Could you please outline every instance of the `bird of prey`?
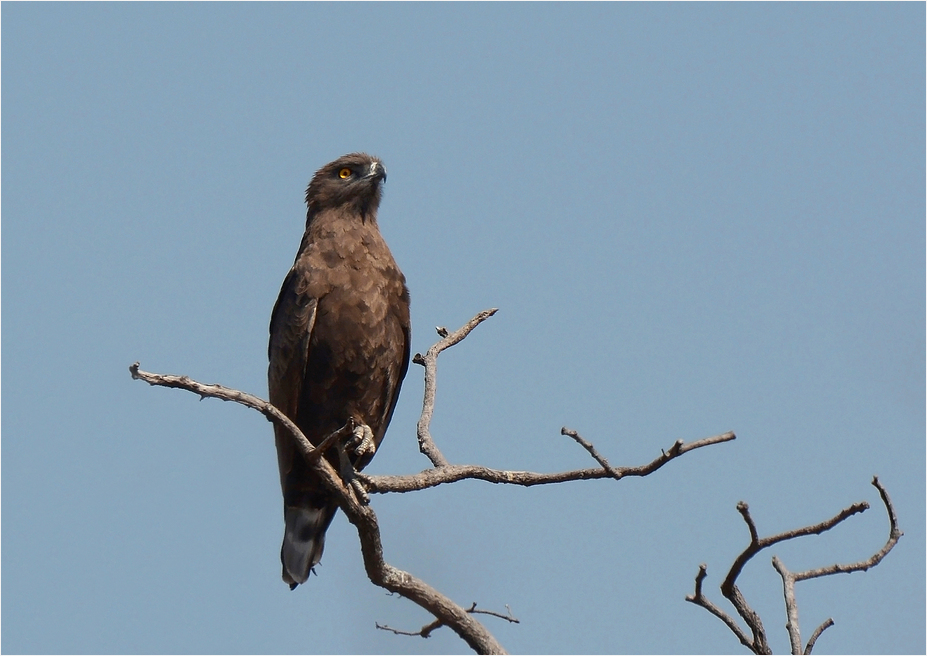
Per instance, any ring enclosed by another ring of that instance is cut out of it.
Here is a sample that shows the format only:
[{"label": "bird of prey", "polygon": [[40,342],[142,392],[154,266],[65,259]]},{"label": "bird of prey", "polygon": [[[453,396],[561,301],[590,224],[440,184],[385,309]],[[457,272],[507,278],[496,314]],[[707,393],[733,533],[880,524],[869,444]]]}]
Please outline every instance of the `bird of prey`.
[{"label": "bird of prey", "polygon": [[[387,172],[380,160],[364,153],[352,153],[329,163],[315,173],[306,191],[307,214],[306,227],[295,261],[283,282],[270,322],[268,383],[270,402],[295,423],[315,446],[326,436],[352,421],[356,427],[353,444],[332,446],[324,456],[341,472],[345,455],[357,471],[367,465],[383,438],[395,407],[410,358],[410,300],[405,280],[379,230],[376,216]],[[339,507],[297,449],[291,436],[279,426],[274,425],[279,469],[284,501],[285,534],[281,551],[282,578],[292,589],[305,582],[322,555],[325,533]]]}]

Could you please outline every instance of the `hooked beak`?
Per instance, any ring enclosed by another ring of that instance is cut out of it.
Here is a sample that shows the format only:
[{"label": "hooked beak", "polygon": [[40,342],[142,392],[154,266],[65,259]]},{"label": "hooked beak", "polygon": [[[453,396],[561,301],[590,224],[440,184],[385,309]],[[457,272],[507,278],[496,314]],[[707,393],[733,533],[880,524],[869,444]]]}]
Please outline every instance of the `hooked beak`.
[{"label": "hooked beak", "polygon": [[365,178],[371,179],[372,178],[376,180],[385,182],[387,178],[386,170],[380,161],[373,161],[369,166]]}]

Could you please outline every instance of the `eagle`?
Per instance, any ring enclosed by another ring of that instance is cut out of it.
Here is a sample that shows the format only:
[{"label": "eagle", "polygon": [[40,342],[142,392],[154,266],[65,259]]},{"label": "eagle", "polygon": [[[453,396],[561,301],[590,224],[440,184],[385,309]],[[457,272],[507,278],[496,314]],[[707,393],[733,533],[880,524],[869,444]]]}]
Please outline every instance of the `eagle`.
[{"label": "eagle", "polygon": [[[391,420],[410,359],[410,299],[405,280],[377,226],[377,212],[387,174],[381,160],[365,153],[349,153],[316,171],[306,191],[306,228],[293,265],[284,280],[270,320],[268,383],[270,402],[294,422],[315,446],[328,435],[353,421],[353,438],[329,449],[324,456],[342,473],[346,459],[358,472],[368,464],[382,440]],[[275,438],[284,504],[285,533],[281,550],[282,578],[292,589],[305,582],[322,555],[326,532],[339,506],[298,450],[289,432],[275,424]]]}]

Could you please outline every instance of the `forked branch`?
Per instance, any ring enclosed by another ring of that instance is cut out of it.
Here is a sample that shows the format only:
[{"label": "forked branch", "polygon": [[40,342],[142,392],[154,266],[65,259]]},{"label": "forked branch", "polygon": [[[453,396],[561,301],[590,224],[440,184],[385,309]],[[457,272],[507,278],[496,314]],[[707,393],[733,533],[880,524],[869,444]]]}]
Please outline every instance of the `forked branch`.
[{"label": "forked branch", "polygon": [[437,385],[437,358],[440,353],[461,341],[481,323],[495,314],[499,309],[492,308],[479,313],[462,327],[453,333],[449,333],[445,327],[436,327],[437,332],[442,339],[432,345],[424,355],[416,353],[412,361],[424,367],[425,372],[424,377],[423,409],[417,424],[417,434],[420,451],[429,458],[435,467],[445,466],[449,464],[431,437],[430,426],[434,410]]},{"label": "forked branch", "polygon": [[[750,535],[750,542],[746,549],[736,558],[721,586],[722,593],[732,604],[751,631],[752,637],[748,636],[732,617],[713,604],[703,593],[703,582],[707,574],[707,566],[702,564],[696,577],[694,595],[686,596],[686,600],[701,606],[723,621],[741,642],[755,654],[771,654],[767,636],[760,617],[749,605],[736,585],[736,581],[746,564],[760,551],[780,542],[827,531],[854,515],[863,512],[869,508],[867,501],[853,504],[828,520],[761,539],[747,504],[741,501],[736,507],[747,525]],[[819,568],[795,573],[790,572],[776,555],[772,558],[772,564],[782,578],[787,620],[786,627],[789,635],[792,654],[811,654],[817,640],[825,630],[835,623],[830,617],[816,629],[803,648],[798,619],[798,608],[795,592],[795,582],[840,573],[864,571],[878,564],[891,550],[903,534],[898,527],[896,513],[887,492],[875,476],[872,483],[878,490],[886,508],[890,525],[888,541],[880,550],[867,559],[849,564],[834,564]]]},{"label": "forked branch", "polygon": [[[442,620],[438,619],[424,626],[419,631],[407,631],[376,623],[376,628],[399,635],[416,637],[429,638],[434,631],[446,624]],[[485,610],[476,608],[477,604],[473,602],[470,607],[466,609],[466,613],[488,615],[508,621],[508,622],[517,624],[521,622],[512,614],[510,606],[506,605],[507,614],[503,614],[493,611]]]},{"label": "forked branch", "polygon": [[[132,377],[150,384],[188,390],[206,398],[214,398],[236,402],[260,411],[271,421],[287,429],[292,435],[303,457],[310,462],[327,488],[337,499],[340,507],[358,531],[365,568],[371,581],[375,584],[409,599],[431,613],[445,625],[453,629],[475,652],[483,654],[499,654],[506,652],[486,628],[464,609],[436,590],[412,575],[388,564],[384,559],[377,518],[372,508],[362,503],[351,485],[346,485],[327,461],[319,456],[323,450],[313,446],[297,426],[271,404],[257,397],[219,385],[204,385],[184,376],[163,375],[141,371],[137,362],[129,367]],[[335,432],[350,431],[350,423]]]}]

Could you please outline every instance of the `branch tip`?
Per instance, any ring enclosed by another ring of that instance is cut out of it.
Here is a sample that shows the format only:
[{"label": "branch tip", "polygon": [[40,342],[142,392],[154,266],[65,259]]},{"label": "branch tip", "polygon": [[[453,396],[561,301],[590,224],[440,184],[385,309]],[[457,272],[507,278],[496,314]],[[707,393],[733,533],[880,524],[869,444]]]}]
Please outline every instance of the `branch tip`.
[{"label": "branch tip", "polygon": [[817,628],[809,640],[803,652],[806,656],[811,654],[817,640],[823,632],[825,630],[835,624],[833,618],[829,618]]}]

